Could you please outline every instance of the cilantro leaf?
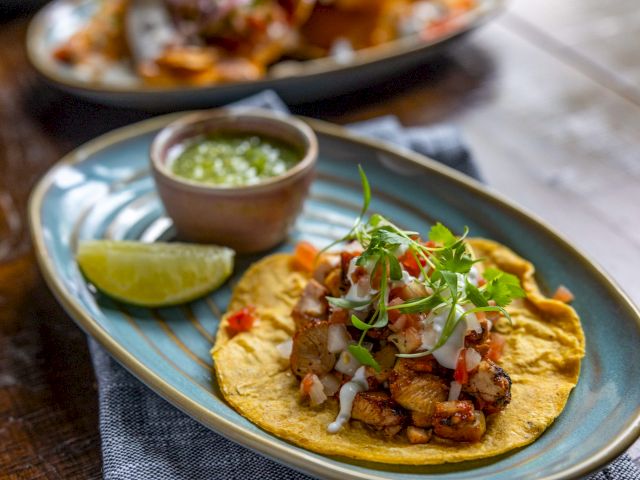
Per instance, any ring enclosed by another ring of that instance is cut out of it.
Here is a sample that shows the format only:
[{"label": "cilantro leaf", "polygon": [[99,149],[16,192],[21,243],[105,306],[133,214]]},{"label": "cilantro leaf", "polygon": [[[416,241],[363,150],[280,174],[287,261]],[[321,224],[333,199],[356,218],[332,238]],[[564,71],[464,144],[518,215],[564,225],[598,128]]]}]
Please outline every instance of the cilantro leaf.
[{"label": "cilantro leaf", "polygon": [[437,243],[441,243],[445,246],[451,246],[456,242],[456,238],[450,230],[441,223],[439,221],[436,225],[432,226],[429,232],[428,236],[429,240]]},{"label": "cilantro leaf", "polygon": [[489,305],[487,301],[480,290],[475,286],[467,281],[466,284],[466,293],[467,297],[472,303],[478,307],[484,307]]},{"label": "cilantro leaf", "polygon": [[438,269],[465,274],[469,272],[474,263],[479,262],[468,253],[463,239],[458,239],[456,242],[448,247],[438,251],[435,254]]},{"label": "cilantro leaf", "polygon": [[504,272],[497,268],[489,267],[484,270],[483,275],[482,275],[487,282],[490,282],[501,276]]},{"label": "cilantro leaf", "polygon": [[451,297],[458,297],[458,275],[452,271],[440,270],[440,274],[451,292]]},{"label": "cilantro leaf", "polygon": [[397,281],[402,280],[403,276],[402,272],[402,268],[398,259],[393,255],[388,256],[389,266],[389,275],[391,280]]},{"label": "cilantro leaf", "polygon": [[484,278],[488,282],[483,294],[487,300],[493,300],[499,306],[503,307],[510,303],[514,298],[524,298],[525,292],[521,287],[519,279],[514,275],[507,273],[495,268],[487,268],[483,273]]}]

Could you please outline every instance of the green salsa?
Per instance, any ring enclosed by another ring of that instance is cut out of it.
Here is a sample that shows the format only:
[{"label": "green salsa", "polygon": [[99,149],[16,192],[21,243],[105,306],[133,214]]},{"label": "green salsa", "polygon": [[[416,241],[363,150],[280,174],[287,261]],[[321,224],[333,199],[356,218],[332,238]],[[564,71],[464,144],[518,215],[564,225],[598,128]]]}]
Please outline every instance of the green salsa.
[{"label": "green salsa", "polygon": [[175,175],[200,182],[224,186],[238,186],[255,184],[266,179],[281,175],[301,160],[300,152],[283,142],[263,136],[254,134],[219,134],[205,137],[188,144],[172,163],[172,170]]}]

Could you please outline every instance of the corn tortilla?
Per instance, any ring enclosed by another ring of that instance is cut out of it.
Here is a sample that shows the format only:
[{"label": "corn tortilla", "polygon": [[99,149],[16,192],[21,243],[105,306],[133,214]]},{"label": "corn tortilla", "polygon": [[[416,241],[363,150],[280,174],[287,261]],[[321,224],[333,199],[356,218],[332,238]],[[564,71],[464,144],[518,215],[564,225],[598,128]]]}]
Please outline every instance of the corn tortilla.
[{"label": "corn tortilla", "polygon": [[506,339],[504,353],[499,363],[512,378],[512,401],[504,411],[487,417],[487,430],[481,441],[474,443],[459,443],[436,438],[427,444],[411,445],[401,434],[390,439],[370,430],[359,422],[352,422],[336,434],[328,434],[326,426],[336,418],[339,406],[336,400],[330,399],[322,406],[313,408],[299,401],[299,380],[290,372],[288,360],[281,357],[275,346],[291,338],[295,329],[290,313],[307,281],[308,277],[293,268],[290,254],[277,254],[264,258],[249,269],[235,288],[228,311],[233,312],[247,305],[256,305],[258,320],[251,330],[230,337],[227,332],[227,315],[223,317],[212,353],[219,385],[226,399],[238,412],[263,429],[297,445],[322,454],[343,456],[355,459],[393,464],[426,465],[479,459],[498,455],[533,442],[561,414],[571,391],[578,381],[581,360],[584,355],[584,336],[578,315],[572,307],[542,295],[535,281],[533,265],[502,245],[485,239],[470,239],[469,243],[477,256],[485,258],[484,266],[495,266],[519,277],[527,297],[515,301],[507,308],[515,323],[499,322],[494,328],[504,334]]}]

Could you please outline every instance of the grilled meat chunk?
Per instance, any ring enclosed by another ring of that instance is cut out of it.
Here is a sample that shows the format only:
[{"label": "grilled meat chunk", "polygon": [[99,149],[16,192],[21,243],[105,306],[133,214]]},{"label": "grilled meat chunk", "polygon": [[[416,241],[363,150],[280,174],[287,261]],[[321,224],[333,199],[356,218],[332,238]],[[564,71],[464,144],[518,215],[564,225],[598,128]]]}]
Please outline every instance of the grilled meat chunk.
[{"label": "grilled meat chunk", "polygon": [[313,274],[313,278],[327,289],[330,295],[336,297],[341,297],[346,291],[346,285],[344,281],[340,255],[336,254],[325,253],[320,256]]},{"label": "grilled meat chunk", "polygon": [[411,423],[417,427],[430,428],[432,425],[433,413],[423,413],[415,411],[411,411]]},{"label": "grilled meat chunk", "polygon": [[486,359],[481,361],[477,368],[469,376],[469,382],[463,386],[463,391],[474,397],[477,401],[479,407],[488,413],[494,413],[504,409],[511,399],[511,379],[503,369],[490,360]]},{"label": "grilled meat chunk", "polygon": [[486,431],[485,417],[482,411],[475,410],[471,401],[464,400],[462,401],[449,401],[437,403],[433,419],[433,424],[434,432],[437,436],[448,439],[461,442],[475,442],[480,440]]},{"label": "grilled meat chunk", "polygon": [[382,430],[389,434],[395,434],[401,429],[406,419],[406,414],[402,408],[395,402],[391,399],[387,393],[380,391],[367,391],[358,393],[354,400],[351,413],[351,418],[362,422],[377,429]]},{"label": "grilled meat chunk", "polygon": [[292,316],[296,324],[297,330],[310,322],[326,320],[328,315],[328,303],[325,297],[329,293],[326,288],[315,280],[311,279],[307,284],[300,298],[292,311]]},{"label": "grilled meat chunk", "polygon": [[315,266],[315,269],[313,273],[313,277],[318,283],[323,283],[328,274],[333,270],[337,268],[341,269],[341,258],[339,254],[324,253],[320,255]]},{"label": "grilled meat chunk", "polygon": [[338,267],[329,272],[325,278],[323,283],[328,290],[331,296],[336,297],[342,297],[347,290],[347,286],[343,280],[342,269]]},{"label": "grilled meat chunk", "polygon": [[417,373],[415,372],[424,373],[437,373],[440,369],[439,365],[432,355],[422,356],[424,357],[410,358],[398,358],[393,369],[399,373]]},{"label": "grilled meat chunk", "polygon": [[469,348],[478,346],[488,344],[490,335],[490,325],[488,320],[483,316],[477,318],[481,328],[481,332],[477,332],[474,330],[470,330],[466,333],[465,340],[465,347]]},{"label": "grilled meat chunk", "polygon": [[437,403],[446,400],[448,395],[448,387],[442,378],[429,373],[421,373],[410,370],[394,370],[389,378],[389,386],[392,398],[403,407],[411,411],[412,417],[417,426],[426,427],[431,426],[431,420]]},{"label": "grilled meat chunk", "polygon": [[374,353],[374,357],[382,369],[392,369],[396,363],[397,359],[396,355],[398,352],[397,348],[393,344],[389,343],[384,346]]},{"label": "grilled meat chunk", "polygon": [[334,367],[336,360],[336,355],[328,351],[328,334],[330,323],[326,321],[309,323],[303,327],[298,329],[293,337],[292,352],[290,358],[291,371],[299,377],[303,377],[308,373],[314,373],[319,376],[330,372]]},{"label": "grilled meat chunk", "polygon": [[429,442],[432,436],[432,430],[427,430],[413,426],[407,426],[406,432],[407,438],[411,444],[424,444]]},{"label": "grilled meat chunk", "polygon": [[[393,342],[401,353],[413,353],[422,345],[422,338],[418,329],[412,326],[405,329],[399,332],[394,333],[388,336],[388,341]],[[375,329],[371,329],[369,332]]]},{"label": "grilled meat chunk", "polygon": [[397,296],[406,301],[416,298],[427,296],[429,295],[427,288],[421,283],[416,281],[412,281],[412,282],[405,284],[402,286],[393,290],[393,294]]}]

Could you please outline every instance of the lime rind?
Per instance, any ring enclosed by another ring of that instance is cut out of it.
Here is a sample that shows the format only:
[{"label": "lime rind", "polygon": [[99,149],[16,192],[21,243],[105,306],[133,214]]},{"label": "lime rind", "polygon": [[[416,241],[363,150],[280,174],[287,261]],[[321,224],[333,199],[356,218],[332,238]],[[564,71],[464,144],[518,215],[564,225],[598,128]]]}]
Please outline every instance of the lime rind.
[{"label": "lime rind", "polygon": [[235,253],[231,249],[219,246],[178,243],[147,243],[128,241],[92,240],[79,243],[77,260],[83,274],[101,292],[124,302],[145,307],[161,307],[175,305],[192,301],[220,287],[232,273]]}]

